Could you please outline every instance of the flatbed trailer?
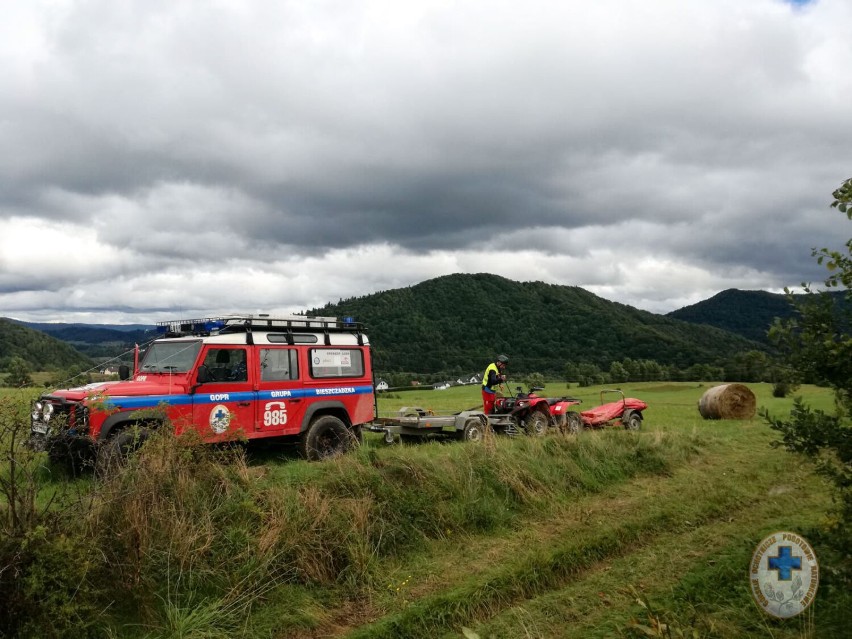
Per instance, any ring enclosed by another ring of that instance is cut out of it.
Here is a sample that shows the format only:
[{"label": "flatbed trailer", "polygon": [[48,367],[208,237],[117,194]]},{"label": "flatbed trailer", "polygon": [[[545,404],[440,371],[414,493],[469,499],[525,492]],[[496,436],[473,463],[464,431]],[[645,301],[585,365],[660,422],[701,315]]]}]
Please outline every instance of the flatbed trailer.
[{"label": "flatbed trailer", "polygon": [[480,410],[470,409],[450,415],[436,415],[430,410],[419,407],[403,407],[398,410],[394,417],[378,417],[370,424],[364,426],[365,430],[383,434],[385,443],[394,443],[397,437],[404,442],[411,442],[426,438],[445,438],[466,441],[480,441],[487,430],[512,436],[521,432],[515,418],[510,414],[486,414]]},{"label": "flatbed trailer", "polygon": [[458,439],[468,441],[480,441],[490,420],[482,411],[466,410],[450,415],[435,415],[432,411],[419,407],[402,407],[394,417],[378,417],[370,424],[364,426],[365,430],[384,434],[385,443],[393,443],[397,436],[404,442],[429,437]]}]

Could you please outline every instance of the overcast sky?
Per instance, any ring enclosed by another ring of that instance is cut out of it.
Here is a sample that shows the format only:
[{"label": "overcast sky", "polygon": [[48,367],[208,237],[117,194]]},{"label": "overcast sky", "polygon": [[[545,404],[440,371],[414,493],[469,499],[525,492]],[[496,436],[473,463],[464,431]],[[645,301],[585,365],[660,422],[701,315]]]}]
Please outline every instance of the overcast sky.
[{"label": "overcast sky", "polygon": [[840,247],[850,233],[846,217],[829,208],[832,191],[852,173],[852,3],[847,0],[523,0],[135,0],[0,0],[0,316],[36,321],[139,322],[242,311],[297,311],[345,298],[411,285],[443,274],[490,272],[515,280],[579,286],[605,298],[663,314],[729,288],[777,290],[824,278],[809,251],[820,246]]}]

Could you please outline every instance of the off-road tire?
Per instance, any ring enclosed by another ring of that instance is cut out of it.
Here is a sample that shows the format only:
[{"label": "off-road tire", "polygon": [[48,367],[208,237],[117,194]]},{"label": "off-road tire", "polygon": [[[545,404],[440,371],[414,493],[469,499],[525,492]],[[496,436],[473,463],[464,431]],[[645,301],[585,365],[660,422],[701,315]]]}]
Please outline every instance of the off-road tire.
[{"label": "off-road tire", "polygon": [[107,474],[111,470],[126,463],[129,456],[140,448],[148,438],[150,434],[149,429],[145,427],[129,426],[110,434],[107,440],[102,443],[98,449],[96,454],[95,467],[98,474]]},{"label": "off-road tire", "polygon": [[528,415],[524,421],[524,429],[528,436],[539,437],[544,436],[547,432],[549,424],[549,417],[543,412],[539,410],[535,410]]},{"label": "off-road tire", "polygon": [[338,418],[332,415],[322,415],[312,421],[308,428],[299,439],[298,449],[301,456],[310,461],[318,461],[347,452],[357,445],[357,435],[351,430]]}]

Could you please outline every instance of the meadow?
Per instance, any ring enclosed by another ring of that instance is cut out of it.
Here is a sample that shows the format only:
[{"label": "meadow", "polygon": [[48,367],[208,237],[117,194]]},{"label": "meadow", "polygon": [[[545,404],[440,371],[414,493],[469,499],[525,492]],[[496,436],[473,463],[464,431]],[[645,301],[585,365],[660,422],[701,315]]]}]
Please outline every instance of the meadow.
[{"label": "meadow", "polygon": [[[625,394],[648,402],[643,428],[636,433],[617,428],[535,438],[488,437],[480,444],[456,442],[384,445],[379,434],[368,433],[359,450],[330,461],[309,464],[295,458],[290,447],[273,445],[214,449],[172,439],[152,440],[135,459],[108,478],[70,477],[34,458],[42,518],[26,534],[26,552],[15,556],[25,584],[9,582],[0,570],[0,594],[27,622],[5,621],[20,636],[191,637],[759,637],[844,637],[852,597],[831,569],[832,558],[821,542],[832,513],[829,489],[808,460],[771,446],[775,434],[762,419],[705,421],[698,413],[697,401],[712,384],[651,382],[620,385]],[[801,617],[781,622],[765,615],[751,600],[746,569],[759,540],[777,530],[793,530],[811,541],[825,575],[815,602]],[[480,405],[478,386],[382,394],[378,400],[378,414],[388,417],[404,406],[420,406],[441,415]],[[599,404],[599,387],[578,388],[550,382],[542,395],[578,397],[584,409]],[[793,398],[773,398],[770,384],[749,384],[761,406],[777,417],[789,413]],[[796,392],[815,408],[832,410],[829,390],[805,385]],[[25,392],[5,392],[4,407],[24,399]],[[11,566],[10,554],[3,554],[0,568]]]}]

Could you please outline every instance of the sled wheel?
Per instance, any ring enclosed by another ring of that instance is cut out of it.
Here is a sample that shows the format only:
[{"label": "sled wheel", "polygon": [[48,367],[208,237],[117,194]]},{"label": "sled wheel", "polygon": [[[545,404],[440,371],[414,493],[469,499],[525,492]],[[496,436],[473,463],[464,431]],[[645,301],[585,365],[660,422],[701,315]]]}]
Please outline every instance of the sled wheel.
[{"label": "sled wheel", "polygon": [[478,442],[482,441],[484,434],[484,428],[479,419],[469,419],[465,424],[462,434],[462,439],[465,441]]},{"label": "sled wheel", "polygon": [[623,418],[623,422],[625,429],[634,431],[639,430],[641,426],[642,420],[641,414],[635,412],[631,412]]},{"label": "sled wheel", "polygon": [[299,443],[299,452],[306,460],[317,461],[344,453],[353,448],[357,442],[356,435],[346,427],[340,419],[332,415],[323,415],[313,421],[306,432],[302,436]]},{"label": "sled wheel", "polygon": [[546,434],[549,423],[549,419],[542,411],[536,410],[526,417],[524,429],[528,435],[536,437],[541,437]]},{"label": "sled wheel", "polygon": [[578,434],[584,430],[584,425],[581,416],[576,411],[567,411],[563,416],[562,430],[566,434]]}]

